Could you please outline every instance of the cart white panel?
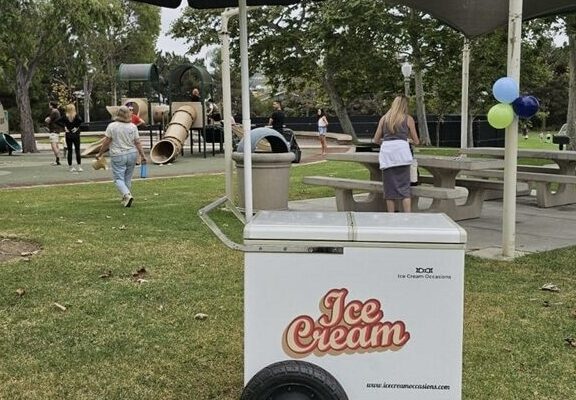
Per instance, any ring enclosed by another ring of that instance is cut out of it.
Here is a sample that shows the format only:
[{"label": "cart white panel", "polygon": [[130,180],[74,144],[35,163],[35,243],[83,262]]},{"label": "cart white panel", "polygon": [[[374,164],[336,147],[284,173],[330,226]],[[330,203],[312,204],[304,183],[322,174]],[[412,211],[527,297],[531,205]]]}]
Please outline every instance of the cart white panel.
[{"label": "cart white panel", "polygon": [[[341,383],[350,400],[461,400],[463,309],[463,285],[464,247],[460,230],[454,227],[451,233],[446,231],[444,237],[452,237],[452,246],[443,246],[439,243],[405,243],[362,246],[357,242],[344,243],[341,254],[252,252],[245,253],[245,383],[263,368],[278,361],[296,359],[311,362],[327,370]],[[312,340],[301,321],[312,321],[318,334]],[[324,297],[332,298],[334,307],[320,307]],[[377,341],[372,335],[378,328],[384,332]],[[367,338],[362,344],[366,349],[358,348],[360,336]],[[455,237],[460,237],[460,246],[454,246]],[[374,225],[367,223],[369,230],[376,231]],[[318,322],[323,315],[325,319],[323,325]],[[381,231],[387,231],[387,226],[380,226]],[[274,242],[280,238],[272,234]],[[383,312],[379,319],[377,311]],[[331,340],[318,340],[325,337]]]},{"label": "cart white panel", "polygon": [[[443,400],[460,399],[461,387],[463,291],[463,251],[427,249],[406,249],[346,248],[343,255],[325,254],[269,254],[247,253],[245,276],[245,382],[265,366],[281,360],[300,359],[319,365],[332,374],[341,383],[351,400],[393,399],[400,400],[416,399]],[[378,300],[384,315],[382,322],[402,321],[411,338],[398,350],[371,349],[366,352],[348,350],[341,352],[328,352],[297,357],[286,350],[285,333],[291,322],[300,316],[308,316],[317,321],[322,313],[319,306],[321,299],[333,289],[345,289],[348,293],[345,302]],[[409,385],[420,385],[426,389],[413,388]],[[390,387],[385,385],[402,385],[402,387]]]}]

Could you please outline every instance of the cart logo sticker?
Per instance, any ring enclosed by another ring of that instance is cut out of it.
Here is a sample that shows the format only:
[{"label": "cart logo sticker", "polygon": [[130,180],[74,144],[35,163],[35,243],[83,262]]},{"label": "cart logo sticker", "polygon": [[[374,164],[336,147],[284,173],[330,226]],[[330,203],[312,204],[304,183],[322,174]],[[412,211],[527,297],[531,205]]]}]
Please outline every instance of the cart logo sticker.
[{"label": "cart logo sticker", "polygon": [[357,300],[347,301],[348,289],[332,289],[320,300],[320,310],[322,314],[316,321],[310,316],[302,315],[295,318],[287,327],[284,332],[282,345],[285,353],[294,358],[302,358],[312,354],[319,356],[327,354],[337,355],[344,353],[348,354],[390,350],[395,351],[399,350],[410,340],[410,335],[403,321],[383,321],[384,314],[380,302],[376,299],[369,299],[364,302]]}]

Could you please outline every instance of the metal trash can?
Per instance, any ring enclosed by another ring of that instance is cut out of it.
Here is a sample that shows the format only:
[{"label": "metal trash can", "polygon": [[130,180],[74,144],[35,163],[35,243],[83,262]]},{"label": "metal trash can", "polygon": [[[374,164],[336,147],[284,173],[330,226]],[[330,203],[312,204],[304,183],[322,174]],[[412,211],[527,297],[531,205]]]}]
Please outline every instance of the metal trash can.
[{"label": "metal trash can", "polygon": [[[289,145],[281,134],[271,128],[257,128],[251,131],[253,210],[288,210],[288,203],[289,181],[291,164],[294,159],[294,154],[289,151]],[[239,207],[244,209],[244,155],[243,151],[245,144],[243,138],[238,145],[237,151],[231,155],[236,164],[238,187]],[[268,141],[271,151],[260,153],[257,149],[260,141]]]},{"label": "metal trash can", "polygon": [[272,393],[279,398],[287,392],[300,399],[319,398],[331,400],[409,400],[461,400],[465,231],[444,214],[423,214],[335,212],[267,212],[259,212],[244,228],[245,258],[245,351],[243,400],[267,398]]}]

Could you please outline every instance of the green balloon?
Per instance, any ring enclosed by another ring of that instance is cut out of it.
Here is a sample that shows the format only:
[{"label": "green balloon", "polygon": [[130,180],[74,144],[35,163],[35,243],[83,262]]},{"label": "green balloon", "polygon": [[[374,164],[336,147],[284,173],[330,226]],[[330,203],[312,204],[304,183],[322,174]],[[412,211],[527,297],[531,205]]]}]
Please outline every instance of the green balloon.
[{"label": "green balloon", "polygon": [[493,106],[489,111],[487,117],[489,124],[493,127],[497,129],[503,129],[509,126],[513,122],[514,118],[514,112],[513,107],[509,104],[500,103]]}]

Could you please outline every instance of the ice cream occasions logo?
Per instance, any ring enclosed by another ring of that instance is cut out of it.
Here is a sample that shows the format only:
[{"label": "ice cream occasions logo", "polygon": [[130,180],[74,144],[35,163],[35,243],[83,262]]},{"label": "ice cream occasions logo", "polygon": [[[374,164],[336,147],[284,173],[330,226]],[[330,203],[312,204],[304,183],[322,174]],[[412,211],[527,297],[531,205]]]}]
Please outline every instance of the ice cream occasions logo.
[{"label": "ice cream occasions logo", "polygon": [[310,316],[306,315],[298,316],[289,324],[284,332],[283,341],[283,349],[290,357],[301,358],[311,354],[321,355],[328,354],[355,353],[374,351],[399,350],[409,341],[410,335],[403,321],[388,322],[382,320],[384,316],[380,301],[376,299],[370,299],[364,302],[357,300],[347,301],[348,289],[331,289],[321,300],[320,307],[322,314],[316,321]]}]

